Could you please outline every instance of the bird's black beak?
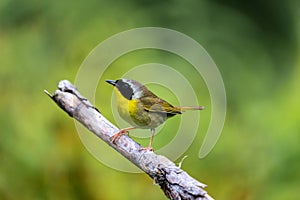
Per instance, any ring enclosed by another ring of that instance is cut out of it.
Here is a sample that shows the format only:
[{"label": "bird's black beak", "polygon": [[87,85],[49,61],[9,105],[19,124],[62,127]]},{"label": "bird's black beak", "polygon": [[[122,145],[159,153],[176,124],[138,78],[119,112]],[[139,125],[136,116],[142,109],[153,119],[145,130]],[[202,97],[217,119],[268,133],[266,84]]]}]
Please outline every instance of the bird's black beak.
[{"label": "bird's black beak", "polygon": [[114,86],[116,85],[116,81],[112,80],[106,80],[106,82]]}]

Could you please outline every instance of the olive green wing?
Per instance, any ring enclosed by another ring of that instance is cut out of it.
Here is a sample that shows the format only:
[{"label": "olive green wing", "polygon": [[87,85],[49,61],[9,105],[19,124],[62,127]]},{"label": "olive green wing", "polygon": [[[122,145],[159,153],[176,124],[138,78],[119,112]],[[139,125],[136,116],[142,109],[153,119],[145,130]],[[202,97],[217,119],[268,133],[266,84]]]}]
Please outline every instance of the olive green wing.
[{"label": "olive green wing", "polygon": [[145,110],[149,112],[153,112],[164,113],[173,115],[177,114],[181,114],[181,110],[176,107],[173,106],[169,103],[168,102],[161,99],[156,96],[154,97],[144,97],[140,98],[140,100],[143,105]]}]

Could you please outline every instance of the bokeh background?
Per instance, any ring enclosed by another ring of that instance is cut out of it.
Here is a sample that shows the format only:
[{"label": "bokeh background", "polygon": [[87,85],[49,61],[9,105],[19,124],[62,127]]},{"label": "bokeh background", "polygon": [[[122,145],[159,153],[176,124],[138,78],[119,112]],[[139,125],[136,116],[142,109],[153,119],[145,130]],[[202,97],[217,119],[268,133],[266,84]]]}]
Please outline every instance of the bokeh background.
[{"label": "bokeh background", "polygon": [[[154,26],[169,28],[185,33],[199,42],[209,53],[217,65],[223,77],[227,93],[228,109],[224,130],[217,144],[211,153],[203,159],[198,159],[199,145],[203,138],[201,131],[191,146],[183,155],[189,155],[181,167],[194,177],[208,185],[207,191],[217,199],[273,199],[299,199],[300,171],[300,81],[299,77],[300,71],[299,49],[300,45],[300,6],[297,0],[278,1],[272,0],[247,2],[237,0],[191,1],[177,1],[173,0],[161,1],[152,0],[110,1],[69,1],[5,0],[0,2],[0,131],[0,199],[146,199],[165,199],[163,194],[147,175],[141,174],[122,173],[100,163],[85,149],[78,136],[72,119],[55,105],[43,92],[44,89],[55,91],[58,80],[65,79],[74,80],[78,69],[84,59],[95,46],[112,35],[132,28]],[[110,71],[106,72],[105,77],[117,78],[120,69],[128,70],[138,64],[150,62],[159,62],[177,67],[184,62],[173,56],[151,50],[129,55],[116,62]],[[107,98],[111,97],[111,87],[103,88],[109,95],[98,92],[102,96],[95,104],[109,119],[113,120]],[[205,90],[198,96],[205,104],[209,104],[209,95]],[[209,108],[203,113],[204,124],[208,124]],[[173,137],[160,135],[159,145]],[[182,73],[188,73],[189,67],[181,67]],[[168,126],[178,123],[178,119],[168,122]]]}]

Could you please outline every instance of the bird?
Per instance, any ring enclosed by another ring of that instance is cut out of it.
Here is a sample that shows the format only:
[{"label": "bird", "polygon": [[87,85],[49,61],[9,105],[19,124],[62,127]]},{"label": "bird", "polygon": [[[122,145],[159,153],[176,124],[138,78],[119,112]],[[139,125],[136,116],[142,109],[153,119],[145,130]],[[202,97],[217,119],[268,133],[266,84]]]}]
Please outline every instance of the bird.
[{"label": "bird", "polygon": [[151,136],[149,144],[147,148],[141,148],[141,150],[146,150],[153,151],[152,144],[155,132],[155,128],[164,123],[168,119],[174,116],[182,113],[187,110],[203,110],[205,106],[174,106],[159,97],[152,92],[144,85],[134,80],[122,78],[116,80],[106,80],[106,82],[114,86],[115,91],[117,100],[116,102],[119,115],[127,122],[132,126],[120,130],[111,137],[112,142],[115,143],[122,135],[130,130],[138,128],[143,129],[151,129]]}]

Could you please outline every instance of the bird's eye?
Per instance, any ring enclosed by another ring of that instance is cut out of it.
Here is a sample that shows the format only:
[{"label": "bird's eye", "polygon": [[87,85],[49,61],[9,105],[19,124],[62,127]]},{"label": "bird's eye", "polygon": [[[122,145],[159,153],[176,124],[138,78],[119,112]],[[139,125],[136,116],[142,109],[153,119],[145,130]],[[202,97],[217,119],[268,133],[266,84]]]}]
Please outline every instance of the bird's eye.
[{"label": "bird's eye", "polygon": [[132,88],[128,83],[120,82],[121,83],[117,85],[118,90],[120,91],[123,96],[129,100],[132,98],[133,90]]}]

